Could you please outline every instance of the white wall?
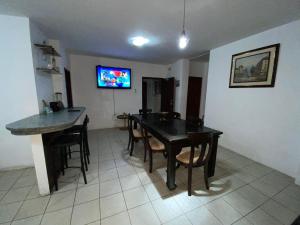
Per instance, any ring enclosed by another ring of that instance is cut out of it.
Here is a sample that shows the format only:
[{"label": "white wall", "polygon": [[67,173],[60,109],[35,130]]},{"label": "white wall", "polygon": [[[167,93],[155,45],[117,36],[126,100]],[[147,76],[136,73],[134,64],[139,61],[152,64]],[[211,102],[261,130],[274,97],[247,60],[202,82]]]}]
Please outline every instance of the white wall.
[{"label": "white wall", "polygon": [[69,68],[68,62],[68,58],[64,47],[60,40],[56,40],[50,39],[49,42],[50,45],[54,47],[57,52],[62,56],[60,57],[55,57],[56,63],[56,64],[59,68],[61,74],[54,74],[52,75],[53,87],[53,92],[61,92],[62,94],[62,100],[63,104],[67,107],[67,101],[66,88],[65,79],[64,68]]},{"label": "white wall", "polygon": [[[88,128],[92,129],[109,128],[111,127],[122,126],[122,121],[116,120],[114,113],[113,95],[115,98],[115,114],[120,114],[124,112],[128,113],[137,113],[142,106],[142,77],[166,77],[168,66],[161,65],[116,59],[83,55],[77,55],[71,54],[70,57],[72,91],[73,96],[74,106],[85,106],[91,121]],[[132,72],[132,89],[128,90],[120,90],[98,89],[96,83],[96,65],[123,67],[131,68]]]},{"label": "white wall", "polygon": [[53,86],[52,75],[50,74],[44,73],[36,70],[37,67],[46,67],[49,62],[49,56],[45,56],[42,52],[41,50],[34,46],[34,44],[38,43],[39,44],[43,44],[43,42],[47,42],[48,40],[46,36],[37,25],[31,22],[30,23],[30,35],[32,46],[33,64],[35,76],[36,88],[37,95],[38,99],[39,110],[41,113],[43,109],[43,105],[42,100],[44,100],[47,102],[53,101]]},{"label": "white wall", "polygon": [[30,33],[29,19],[25,18],[0,15],[0,25],[1,29],[0,42],[0,66],[1,70],[0,77],[2,84],[0,96],[1,100],[0,125],[0,169],[18,167],[29,166],[33,165],[30,141],[30,136],[13,136],[5,127],[5,125],[12,122],[39,112],[38,110],[37,97],[35,83],[35,78],[33,66]]},{"label": "white wall", "polygon": [[[267,165],[291,176],[300,178],[299,170],[300,158],[300,67],[299,59],[300,51],[300,20],[269,30],[212,50],[210,54],[206,111],[206,125],[224,132],[220,140],[220,144],[250,158]],[[228,88],[232,55],[241,52],[273,44],[281,43],[275,86],[274,88]]]},{"label": "white wall", "polygon": [[186,116],[186,111],[187,93],[188,85],[189,65],[189,60],[187,59],[180,59],[171,65],[171,69],[168,74],[168,77],[175,77],[175,79],[179,81],[179,87],[175,87],[175,105],[174,109],[175,111],[180,113],[183,120]]},{"label": "white wall", "polygon": [[209,64],[208,62],[190,61],[189,72],[189,76],[197,77],[201,77],[202,79],[202,83],[200,108],[199,117],[202,118],[205,113],[205,106],[206,98],[207,84],[208,68]]}]

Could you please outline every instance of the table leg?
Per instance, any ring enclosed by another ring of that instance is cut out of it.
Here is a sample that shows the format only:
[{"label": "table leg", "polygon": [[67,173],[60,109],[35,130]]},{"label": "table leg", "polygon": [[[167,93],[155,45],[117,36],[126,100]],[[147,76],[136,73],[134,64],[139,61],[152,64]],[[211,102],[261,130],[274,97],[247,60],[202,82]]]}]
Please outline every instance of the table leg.
[{"label": "table leg", "polygon": [[170,190],[174,190],[176,187],[175,179],[176,175],[176,152],[175,146],[173,146],[169,144],[165,144],[168,155],[167,168],[167,186]]},{"label": "table leg", "polygon": [[210,177],[214,176],[216,160],[218,144],[218,141],[219,135],[215,135],[214,138],[212,148],[212,152],[208,165],[208,177]]},{"label": "table leg", "polygon": [[31,135],[31,141],[32,151],[34,163],[37,179],[38,186],[40,195],[46,195],[50,194],[49,184],[47,170],[45,156],[44,151],[44,147],[42,137],[43,136],[39,134],[37,135]]}]

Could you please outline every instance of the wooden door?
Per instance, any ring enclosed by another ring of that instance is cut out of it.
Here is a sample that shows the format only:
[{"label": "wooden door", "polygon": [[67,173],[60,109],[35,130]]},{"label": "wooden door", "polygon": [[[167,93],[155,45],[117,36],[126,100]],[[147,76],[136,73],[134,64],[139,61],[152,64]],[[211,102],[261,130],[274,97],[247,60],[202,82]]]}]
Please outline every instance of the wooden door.
[{"label": "wooden door", "polygon": [[166,112],[173,112],[174,110],[174,102],[175,84],[175,79],[173,76],[172,78],[164,79],[162,79],[161,90],[161,111]]},{"label": "wooden door", "polygon": [[201,96],[202,82],[202,78],[200,77],[189,77],[188,84],[187,102],[186,113],[186,118],[199,118],[200,106]]},{"label": "wooden door", "polygon": [[68,108],[72,108],[73,106],[72,90],[71,83],[71,78],[70,71],[68,69],[64,68],[65,74],[66,91],[67,96],[67,100]]}]

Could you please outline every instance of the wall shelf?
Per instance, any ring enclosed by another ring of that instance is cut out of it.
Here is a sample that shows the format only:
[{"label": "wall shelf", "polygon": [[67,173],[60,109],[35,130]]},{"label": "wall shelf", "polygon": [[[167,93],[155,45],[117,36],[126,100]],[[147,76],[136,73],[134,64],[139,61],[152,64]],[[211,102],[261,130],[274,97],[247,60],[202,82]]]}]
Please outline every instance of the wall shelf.
[{"label": "wall shelf", "polygon": [[36,70],[46,73],[51,74],[57,74],[61,75],[60,70],[59,72],[59,68],[53,68],[51,69],[47,68],[43,68],[39,67],[41,68],[36,68]]},{"label": "wall shelf", "polygon": [[59,57],[60,57],[60,55],[52,46],[43,44],[34,44],[35,46],[43,51],[43,54],[48,55]]}]

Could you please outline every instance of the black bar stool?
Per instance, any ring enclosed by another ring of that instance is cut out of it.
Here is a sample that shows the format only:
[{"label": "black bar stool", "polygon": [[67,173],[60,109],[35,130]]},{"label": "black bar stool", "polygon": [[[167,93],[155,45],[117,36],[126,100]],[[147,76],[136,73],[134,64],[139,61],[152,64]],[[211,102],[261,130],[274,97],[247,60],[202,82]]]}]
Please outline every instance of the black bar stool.
[{"label": "black bar stool", "polygon": [[[81,165],[76,167],[77,166],[67,167],[70,168],[80,168],[83,175],[84,181],[87,185],[87,181],[85,171],[85,165],[87,170],[86,156],[85,152],[86,152],[84,144],[84,134],[87,129],[87,124],[88,120],[84,119],[83,125],[79,125],[81,129],[78,129],[79,133],[63,133],[59,135],[56,136],[56,137],[51,144],[51,146],[55,149],[53,150],[58,150],[60,151],[61,161],[61,170],[64,175],[64,168],[67,157],[66,150],[75,145],[79,145],[79,151],[71,151],[74,152],[79,152],[80,154],[80,161]],[[58,178],[57,171],[54,171],[54,184],[57,191],[58,189],[58,184],[57,180]],[[54,168],[56,170],[55,165]]]},{"label": "black bar stool", "polygon": [[[84,129],[83,136],[83,141],[85,158],[88,163],[89,164],[90,164],[89,155],[90,157],[90,153],[88,139],[87,125]],[[83,125],[75,125],[70,128],[64,130],[63,133],[66,134],[76,134],[80,133],[80,129],[81,130]],[[89,118],[86,114],[84,121],[85,124],[86,122],[86,126],[89,122]],[[69,146],[68,151],[69,158],[71,158],[71,156],[72,152],[70,147]],[[88,169],[86,164],[86,170]]]}]

